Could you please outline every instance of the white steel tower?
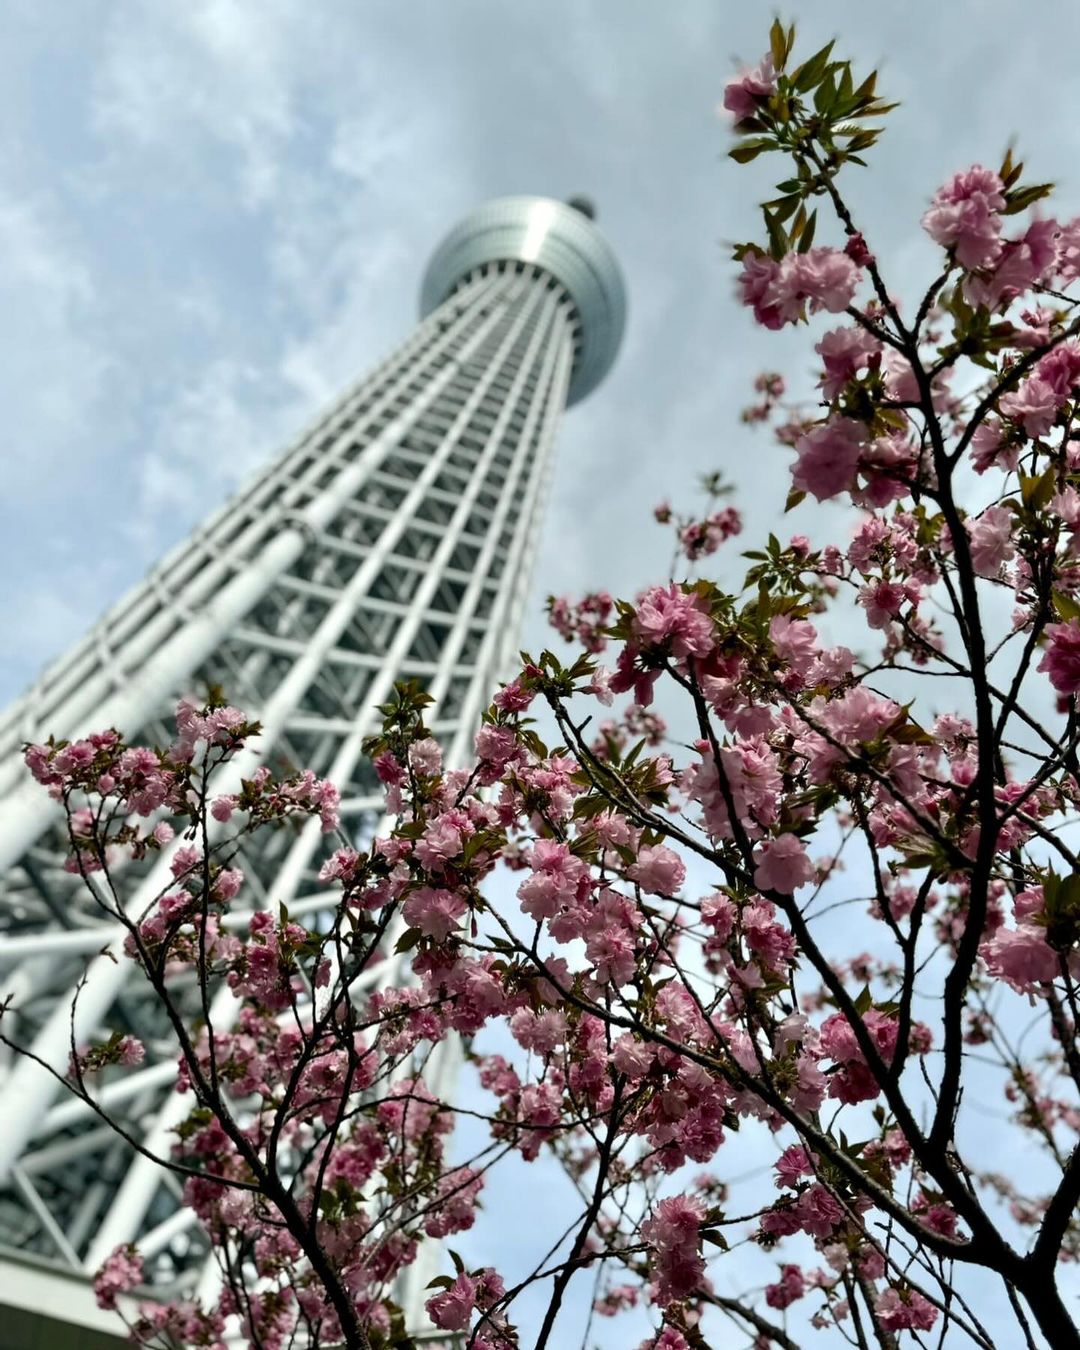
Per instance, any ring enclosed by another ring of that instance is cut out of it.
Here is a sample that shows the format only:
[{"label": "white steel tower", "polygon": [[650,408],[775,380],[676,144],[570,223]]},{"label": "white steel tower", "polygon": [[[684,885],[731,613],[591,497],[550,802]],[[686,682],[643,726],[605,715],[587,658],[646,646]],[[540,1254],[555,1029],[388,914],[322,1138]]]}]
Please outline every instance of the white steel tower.
[{"label": "white steel tower", "polygon": [[[389,359],[348,391],[243,492],[208,519],[0,718],[0,998],[11,997],[4,1031],[61,1072],[69,1059],[71,993],[86,971],[75,1034],[86,1042],[117,1028],[137,1034],[148,1047],[145,1064],[103,1087],[101,1097],[152,1150],[165,1147],[178,1113],[172,1045],[135,966],[101,951],[118,938],[63,863],[66,839],[52,803],[21,767],[22,743],[115,726],[131,739],[166,745],[173,738],[166,721],[177,699],[216,684],[263,725],[257,753],[269,762],[313,769],[341,788],[343,823],[359,832],[381,804],[376,780],[360,749],[395,681],[413,678],[432,694],[429,722],[452,764],[466,759],[480,715],[515,649],[560,414],[600,383],[616,356],[626,312],[621,273],[585,202],[514,196],[484,204],[454,229],[435,252],[423,281],[420,325]],[[119,1241],[137,1240],[158,1285],[172,1293],[197,1285],[204,1256],[170,1177],[139,1156],[79,1102],[57,1098],[54,1081],[29,1059],[0,1062],[0,1244],[34,1264],[33,1279],[93,1269]],[[255,904],[287,904],[292,915],[310,914],[327,902],[316,876],[322,859],[317,821],[307,831],[266,835],[243,863]],[[0,1264],[0,1306],[43,1300],[4,1284]],[[157,887],[153,872],[131,886]]]}]

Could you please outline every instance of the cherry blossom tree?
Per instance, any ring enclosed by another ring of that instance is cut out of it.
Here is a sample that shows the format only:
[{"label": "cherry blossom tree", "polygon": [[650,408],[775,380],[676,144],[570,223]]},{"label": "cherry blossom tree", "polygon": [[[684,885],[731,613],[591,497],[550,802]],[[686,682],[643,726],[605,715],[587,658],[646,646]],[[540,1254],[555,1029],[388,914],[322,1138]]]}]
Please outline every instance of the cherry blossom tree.
[{"label": "cherry blossom tree", "polygon": [[[740,298],[766,330],[809,324],[820,373],[816,403],[789,405],[780,375],[762,376],[746,422],[771,425],[791,468],[776,497],[793,512],[807,496],[849,508],[842,543],[770,536],[734,593],[709,580],[710,558],[742,529],[716,478],[701,516],[655,511],[676,533],[673,578],[623,602],[603,592],[550,602],[550,620],[583,654],[528,656],[485,713],[471,769],[444,769],[419,687],[400,687],[368,749],[386,791],[387,827],[367,842],[340,833],[332,784],[260,770],[236,795],[215,792],[214,780],[259,727],[219,698],[179,705],[177,742],[167,750],[129,747],[116,732],[26,748],[29,768],[67,812],[72,859],[160,999],[177,1042],[178,1086],[192,1106],[163,1165],[179,1174],[222,1271],[216,1305],[143,1303],[130,1331],[144,1346],[220,1346],[230,1324],[254,1347],[410,1346],[393,1290],[422,1243],[468,1229],[489,1171],[508,1155],[558,1158],[582,1199],[536,1269],[520,1277],[460,1260],[430,1288],[431,1320],[475,1350],[518,1346],[513,1303],[529,1284],[547,1289],[547,1310],[525,1344],[568,1344],[557,1325],[570,1282],[593,1279],[597,1314],[649,1309],[648,1350],[705,1350],[730,1320],[754,1346],[1080,1346],[1069,1267],[1079,1254],[1080,1148],[1078,766],[1080,667],[1080,300],[1080,222],[1024,213],[1051,194],[1007,154],[999,169],[965,168],[934,192],[921,223],[941,255],[917,302],[901,308],[840,187],[872,148],[889,105],[829,47],[797,60],[794,31],[776,22],[762,63],[734,78],[724,94],[740,165],[768,155],[781,166],[760,239],[736,249]],[[330,845],[321,878],[335,897],[312,927],[264,908],[238,933],[224,921],[245,889],[236,853],[249,836],[319,815]],[[465,1163],[451,1161],[455,1105],[432,1097],[424,1066],[446,1038],[461,1037],[478,1078],[485,1146]],[[139,1059],[143,1047],[119,1033],[102,1045],[73,1045],[67,1088],[91,1101],[90,1076]],[[731,1213],[726,1152],[738,1130],[755,1131],[767,1162],[750,1203]],[[121,873],[154,853],[169,856],[173,881],[143,914],[126,911]],[[105,1307],[142,1281],[138,1250],[119,1248],[96,1280]],[[768,1283],[730,1296],[724,1270],[750,1244],[772,1264]],[[409,980],[366,994],[361,977],[394,949],[411,955]],[[521,878],[512,905],[495,898],[492,875],[509,867]],[[989,1324],[979,1291],[993,1289],[1006,1313]],[[980,1099],[998,1096],[994,1146]],[[669,738],[656,702],[687,734]]]}]

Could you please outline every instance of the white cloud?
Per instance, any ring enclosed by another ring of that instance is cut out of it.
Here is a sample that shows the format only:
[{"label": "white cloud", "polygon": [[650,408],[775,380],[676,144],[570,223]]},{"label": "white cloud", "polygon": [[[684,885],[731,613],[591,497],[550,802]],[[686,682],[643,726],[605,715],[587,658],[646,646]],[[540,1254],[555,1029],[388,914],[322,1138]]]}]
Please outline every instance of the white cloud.
[{"label": "white cloud", "polygon": [[270,379],[264,370],[225,358],[211,363],[193,383],[181,389],[161,408],[156,429],[145,448],[138,468],[137,509],[131,516],[132,537],[149,547],[161,536],[161,525],[174,534],[197,523],[208,501],[220,501],[237,490],[268,461],[268,447],[279,445],[302,417],[302,409],[294,399],[283,397],[279,381]]},{"label": "white cloud", "polygon": [[32,675],[43,669],[54,655],[80,636],[86,627],[86,589],[76,581],[63,590],[58,589],[54,575],[45,572],[38,581],[22,588],[18,594],[8,600],[4,607],[4,641],[0,658],[0,681],[11,681],[12,692],[16,692],[28,675]]},{"label": "white cloud", "polygon": [[236,0],[190,0],[185,5],[164,7],[136,2],[114,12],[105,37],[103,59],[97,75],[94,117],[98,129],[106,139],[123,141],[199,173],[213,168],[204,158],[220,146],[236,156],[235,170],[243,204],[251,209],[269,203],[278,191],[280,154],[298,126],[295,92],[303,72],[297,70],[295,36],[302,22],[302,7],[287,0],[269,0],[255,8]]},{"label": "white cloud", "polygon": [[17,198],[0,186],[0,255],[5,261],[0,273],[0,310],[5,316],[4,360],[0,367],[0,396],[4,410],[3,450],[8,501],[16,501],[24,490],[40,492],[56,480],[56,468],[70,464],[69,450],[87,414],[102,396],[113,365],[97,331],[98,295],[91,272],[61,228],[45,200]]}]

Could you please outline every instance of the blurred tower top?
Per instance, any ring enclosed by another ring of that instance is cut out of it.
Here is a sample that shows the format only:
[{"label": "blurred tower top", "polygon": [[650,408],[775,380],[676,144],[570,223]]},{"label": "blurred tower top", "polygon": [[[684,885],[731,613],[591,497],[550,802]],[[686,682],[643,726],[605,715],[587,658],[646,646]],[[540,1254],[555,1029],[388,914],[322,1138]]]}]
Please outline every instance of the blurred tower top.
[{"label": "blurred tower top", "polygon": [[446,235],[429,262],[421,288],[421,315],[425,316],[491,264],[505,264],[520,273],[533,270],[546,273],[553,285],[561,285],[569,295],[575,310],[575,354],[567,402],[573,405],[601,382],[616,358],[625,324],[626,294],[621,270],[609,244],[594,223],[595,209],[589,199],[579,196],[565,202],[543,197],[517,196],[490,200],[473,211]]}]

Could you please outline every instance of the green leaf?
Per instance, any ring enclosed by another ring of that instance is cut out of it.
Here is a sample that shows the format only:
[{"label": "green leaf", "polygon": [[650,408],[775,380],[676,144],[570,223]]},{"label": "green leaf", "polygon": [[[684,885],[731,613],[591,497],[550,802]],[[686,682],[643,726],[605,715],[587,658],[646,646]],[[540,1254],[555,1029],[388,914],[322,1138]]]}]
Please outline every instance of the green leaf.
[{"label": "green leaf", "polygon": [[817,213],[816,208],[808,218],[800,236],[798,247],[798,253],[803,254],[808,253],[813,241],[816,227]]},{"label": "green leaf", "polygon": [[837,90],[835,81],[831,72],[821,80],[814,97],[815,110],[824,117],[834,112],[837,101]]},{"label": "green leaf", "polygon": [[407,952],[415,948],[418,944],[422,935],[418,928],[409,928],[404,931],[399,938],[395,946],[395,953],[401,953]]},{"label": "green leaf", "polygon": [[1048,183],[1029,186],[1006,194],[1006,205],[1001,211],[1001,215],[1011,215],[1019,213],[1037,201],[1047,197],[1053,192],[1054,184]]},{"label": "green leaf", "polygon": [[1054,590],[1052,599],[1054,606],[1059,616],[1065,621],[1080,619],[1080,604],[1076,600],[1062,592]]},{"label": "green leaf", "polygon": [[1021,498],[1025,507],[1038,512],[1045,508],[1053,495],[1056,484],[1056,467],[1052,464],[1040,475],[1021,475]]},{"label": "green leaf", "polygon": [[764,218],[770,241],[770,254],[777,262],[786,255],[789,247],[787,235],[775,218],[768,210],[763,210]]},{"label": "green leaf", "polygon": [[785,507],[785,513],[789,512],[799,505],[805,498],[807,494],[802,490],[792,489],[787,496]]},{"label": "green leaf", "polygon": [[770,50],[774,67],[778,72],[783,69],[787,54],[787,43],[785,29],[777,17],[772,23],[769,34]]},{"label": "green leaf", "polygon": [[875,144],[880,135],[880,129],[868,128],[858,132],[851,137],[848,146],[848,152],[853,155],[859,151],[869,148]]},{"label": "green leaf", "polygon": [[1059,890],[1057,900],[1061,909],[1065,911],[1071,911],[1080,907],[1080,874],[1074,873],[1062,879]]},{"label": "green leaf", "polygon": [[794,72],[791,78],[797,92],[804,93],[815,87],[824,76],[833,48],[835,44],[831,41]]},{"label": "green leaf", "polygon": [[729,156],[738,163],[743,164],[750,162],[763,152],[775,148],[775,142],[770,138],[763,138],[759,137],[739,143],[729,151]]},{"label": "green leaf", "polygon": [[645,748],[646,742],[642,739],[637,742],[623,760],[621,766],[624,772],[631,769]]},{"label": "green leaf", "polygon": [[906,854],[903,859],[905,866],[911,869],[935,868],[941,866],[942,860],[936,853],[927,851],[917,852]]},{"label": "green leaf", "polygon": [[908,721],[890,731],[890,738],[898,744],[935,745],[934,737],[916,724]]},{"label": "green leaf", "polygon": [[1080,907],[1080,874],[1074,873],[1060,879],[1051,873],[1044,882],[1043,889],[1044,904],[1043,911],[1046,918],[1050,923],[1059,923],[1062,919],[1074,917]]},{"label": "green leaf", "polygon": [[766,204],[772,211],[774,218],[779,221],[786,221],[795,211],[801,200],[801,196],[798,192],[776,199]]}]

